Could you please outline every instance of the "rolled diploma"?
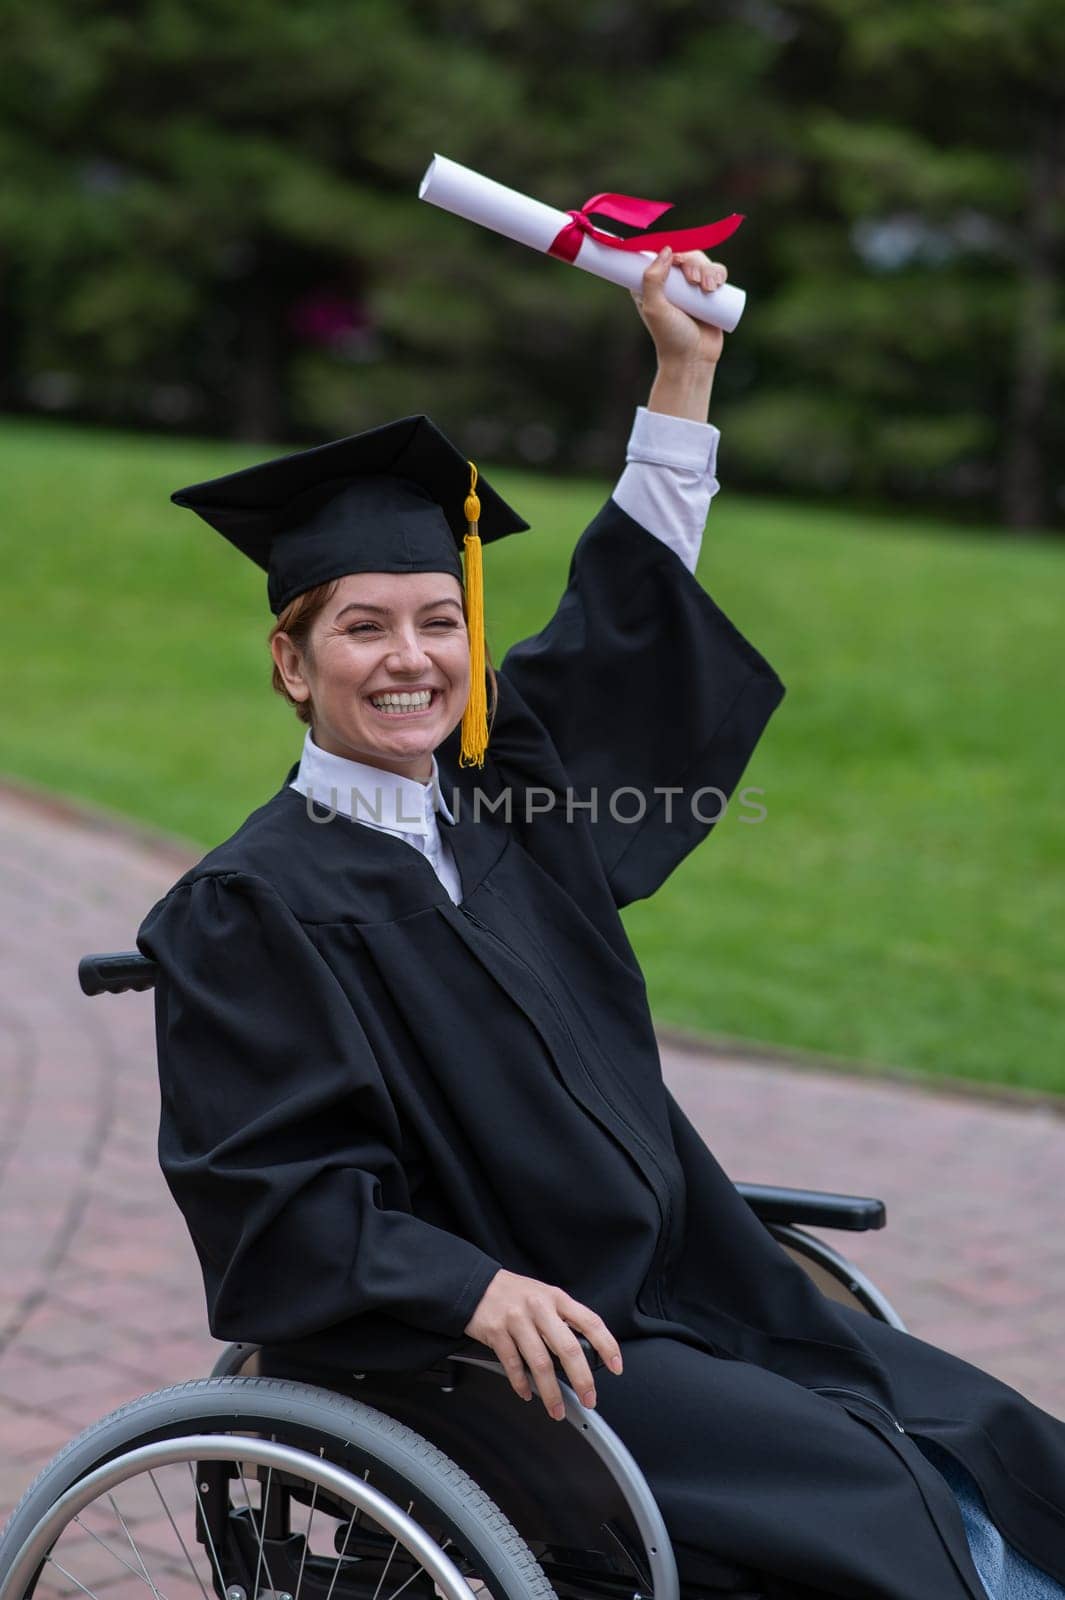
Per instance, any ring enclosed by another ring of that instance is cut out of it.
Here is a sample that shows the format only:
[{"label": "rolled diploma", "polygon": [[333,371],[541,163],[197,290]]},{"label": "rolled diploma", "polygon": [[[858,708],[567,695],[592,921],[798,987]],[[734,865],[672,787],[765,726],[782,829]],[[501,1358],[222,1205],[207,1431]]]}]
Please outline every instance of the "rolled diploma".
[{"label": "rolled diploma", "polygon": [[[421,182],[418,197],[545,254],[561,230],[573,220],[567,214],[525,196],[440,155],[435,155]],[[688,282],[679,268],[673,268],[666,279],[665,293],[670,302],[701,321],[731,333],[737,325],[745,306],[746,292],[727,282],[714,291],[704,291]],[[631,252],[615,249],[585,235],[574,264],[596,276],[638,292],[651,251]]]}]

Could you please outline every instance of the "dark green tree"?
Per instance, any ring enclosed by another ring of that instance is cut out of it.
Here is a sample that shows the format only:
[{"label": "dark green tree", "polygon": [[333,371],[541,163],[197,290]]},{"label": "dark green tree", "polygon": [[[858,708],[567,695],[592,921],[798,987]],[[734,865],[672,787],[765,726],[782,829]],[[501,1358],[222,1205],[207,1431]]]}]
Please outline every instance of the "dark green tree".
[{"label": "dark green tree", "polygon": [[1054,383],[1065,356],[1057,299],[1062,231],[1062,47],[1055,0],[733,0],[593,1],[445,0],[139,0],[102,7],[87,0],[8,0],[0,107],[0,237],[5,277],[5,404],[273,439],[351,430],[404,410],[429,409],[488,453],[587,468],[607,466],[648,366],[647,340],[624,295],[416,202],[417,179],[436,149],[563,208],[610,187],[676,201],[680,225],[742,209],[749,221],[721,252],[751,305],[723,363],[714,404],[728,427],[729,477],[760,487],[956,503],[1023,527],[1065,520],[1055,446],[1064,422]]},{"label": "dark green tree", "polygon": [[762,332],[781,372],[816,392],[807,415],[788,406],[783,385],[767,385],[749,399],[747,453],[772,436],[774,419],[795,427],[793,476],[806,449],[808,470],[831,487],[970,500],[1017,530],[1065,520],[1065,488],[1059,444],[1065,425],[1060,386],[1065,350],[1059,290],[1065,248],[1065,34],[1056,0],[951,0],[797,0],[785,10],[795,32],[778,65],[778,93],[791,109],[800,184]]}]

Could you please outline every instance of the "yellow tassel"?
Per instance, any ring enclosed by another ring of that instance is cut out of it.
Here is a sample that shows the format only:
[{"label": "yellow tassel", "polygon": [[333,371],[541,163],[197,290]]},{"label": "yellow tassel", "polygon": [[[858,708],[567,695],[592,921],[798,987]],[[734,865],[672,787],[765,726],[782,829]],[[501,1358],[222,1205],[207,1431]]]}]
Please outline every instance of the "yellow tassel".
[{"label": "yellow tassel", "polygon": [[483,586],[482,547],[478,527],[481,507],[476,491],[478,473],[475,465],[469,462],[471,474],[470,489],[463,508],[469,526],[464,542],[466,599],[470,657],[470,691],[461,726],[460,766],[482,766],[488,742]]}]

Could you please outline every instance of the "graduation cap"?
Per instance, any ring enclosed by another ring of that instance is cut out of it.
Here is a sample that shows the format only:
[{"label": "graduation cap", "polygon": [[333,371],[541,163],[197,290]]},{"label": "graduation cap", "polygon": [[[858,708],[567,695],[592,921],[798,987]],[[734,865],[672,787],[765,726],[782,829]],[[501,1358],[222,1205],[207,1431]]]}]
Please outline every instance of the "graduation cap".
[{"label": "graduation cap", "polygon": [[357,572],[448,572],[462,581],[460,548],[465,556],[465,588],[470,639],[471,689],[462,724],[461,764],[482,764],[487,735],[481,544],[529,527],[478,474],[477,470],[426,415],[415,415],[317,447],[278,458],[174,492],[172,502],[193,510],[268,574],[268,599],[275,616],[298,594],[338,577]]}]

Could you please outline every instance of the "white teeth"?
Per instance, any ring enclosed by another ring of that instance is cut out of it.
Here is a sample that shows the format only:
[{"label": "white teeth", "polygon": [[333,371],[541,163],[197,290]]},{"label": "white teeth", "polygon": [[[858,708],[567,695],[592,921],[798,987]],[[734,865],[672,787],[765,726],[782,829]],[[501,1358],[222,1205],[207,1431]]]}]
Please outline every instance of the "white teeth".
[{"label": "white teeth", "polygon": [[371,703],[377,708],[393,714],[406,711],[426,709],[429,705],[432,697],[432,691],[424,690],[412,692],[387,693],[371,697]]}]

